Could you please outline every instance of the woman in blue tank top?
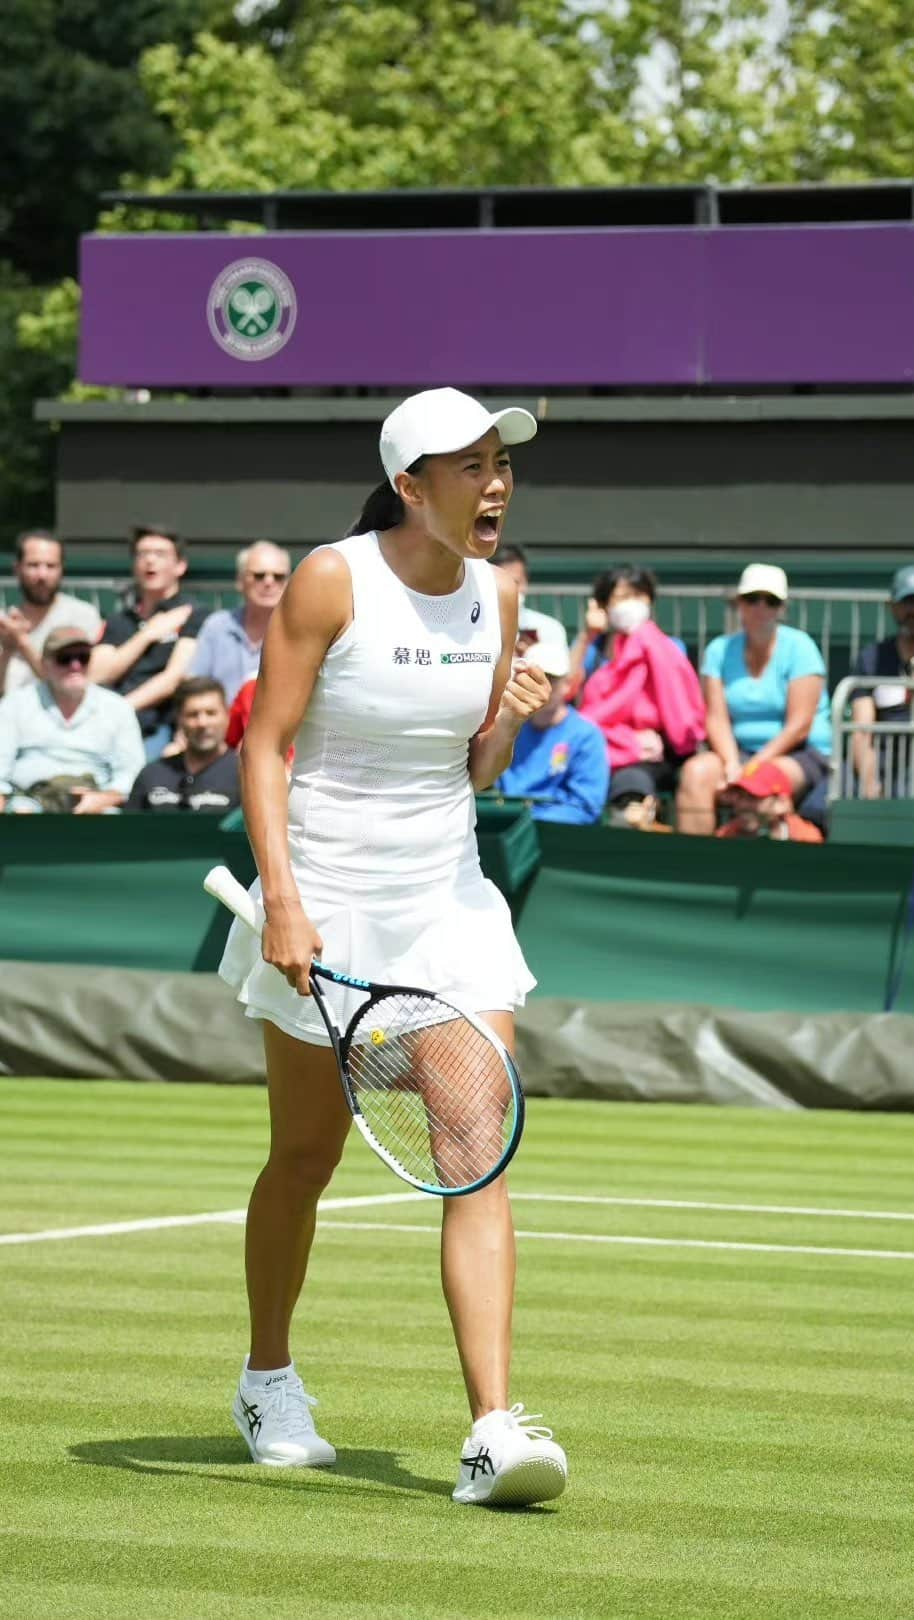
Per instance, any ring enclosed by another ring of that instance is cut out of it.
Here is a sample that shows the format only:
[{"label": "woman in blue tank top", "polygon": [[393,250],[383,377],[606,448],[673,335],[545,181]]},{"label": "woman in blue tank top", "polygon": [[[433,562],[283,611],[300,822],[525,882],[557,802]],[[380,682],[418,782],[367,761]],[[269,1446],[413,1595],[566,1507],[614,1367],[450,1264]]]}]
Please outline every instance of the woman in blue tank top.
[{"label": "woman in blue tank top", "polygon": [[[353,957],[334,964],[364,976],[390,980],[392,960],[406,983],[412,950],[439,982],[424,981],[441,994],[458,994],[513,1049],[513,1010],[531,984],[503,899],[480,873],[472,835],[473,791],[488,787],[509,764],[520,727],[549,699],[549,680],[534,666],[515,663],[517,590],[501,569],[478,575],[496,549],[513,485],[507,446],[533,437],[537,422],[519,408],[492,414],[464,393],[440,388],[409,398],[385,420],[380,439],[386,479],[373,493],[345,545],[316,550],[298,567],[271,622],[241,764],[245,820],[260,874],[256,890],[266,913],[261,955],[239,927],[230,938],[221,970],[251,1015],[263,1019],[271,1124],[271,1154],[251,1194],[245,1249],[252,1335],[232,1413],[255,1461],[282,1466],[331,1466],[336,1452],[317,1432],[288,1347],[292,1313],[305,1277],[319,1200],[340,1158],[350,1123],[332,1055],[309,1017],[310,960],[350,948]],[[515,1503],[558,1495],[567,1477],[564,1452],[508,1398],[515,1236],[503,1177],[477,1193],[443,1202],[442,1279],[474,1423],[460,1459],[455,1501],[473,1504],[508,1492]],[[426,821],[437,814],[453,862],[437,871]],[[453,634],[487,650],[431,656],[434,638]],[[435,727],[435,691],[458,718]],[[410,882],[408,828],[415,824],[418,868]],[[297,737],[291,792],[287,787],[285,755]],[[334,759],[339,773],[339,832],[334,812]],[[396,794],[411,810],[397,827]],[[458,812],[448,819],[450,783]],[[334,726],[333,697],[345,712]],[[480,685],[480,662],[493,671]],[[341,872],[348,847],[353,870]]]},{"label": "woman in blue tank top", "polygon": [[798,806],[826,779],[831,751],[831,723],[824,659],[808,633],[783,623],[789,587],[784,569],[770,564],[751,564],[745,568],[736,590],[742,630],[713,639],[706,648],[701,670],[707,713],[708,752],[695,754],[683,767],[677,794],[677,828],[684,833],[711,835],[715,830],[717,793],[764,763],[775,764],[791,784],[793,800]]}]

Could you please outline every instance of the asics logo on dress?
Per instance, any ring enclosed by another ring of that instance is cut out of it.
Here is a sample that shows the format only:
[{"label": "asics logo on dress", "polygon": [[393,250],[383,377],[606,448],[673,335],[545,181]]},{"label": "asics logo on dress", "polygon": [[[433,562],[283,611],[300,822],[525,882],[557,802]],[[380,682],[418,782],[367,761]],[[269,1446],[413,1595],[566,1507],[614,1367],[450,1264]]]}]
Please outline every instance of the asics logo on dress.
[{"label": "asics logo on dress", "polygon": [[240,1398],[243,1411],[252,1438],[256,1438],[262,1424],[262,1419],[256,1404],[247,1402],[241,1393]]},{"label": "asics logo on dress", "polygon": [[479,620],[481,609],[481,605],[479,601],[475,601],[473,605],[470,616],[471,623],[476,624]]},{"label": "asics logo on dress", "polygon": [[470,1469],[470,1476],[472,1480],[476,1479],[478,1473],[483,1475],[496,1473],[488,1449],[481,1447],[475,1456],[461,1456],[461,1465]]}]

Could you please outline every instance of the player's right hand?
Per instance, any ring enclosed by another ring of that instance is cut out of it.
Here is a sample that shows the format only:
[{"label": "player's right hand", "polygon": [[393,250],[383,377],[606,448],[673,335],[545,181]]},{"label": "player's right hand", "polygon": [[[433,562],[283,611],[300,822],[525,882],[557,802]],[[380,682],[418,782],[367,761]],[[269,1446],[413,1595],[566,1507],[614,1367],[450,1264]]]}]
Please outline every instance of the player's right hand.
[{"label": "player's right hand", "polygon": [[312,960],[323,952],[323,939],[300,906],[297,910],[280,911],[268,914],[262,936],[262,954],[265,961],[279,969],[289,984],[299,995],[310,996],[309,976]]}]

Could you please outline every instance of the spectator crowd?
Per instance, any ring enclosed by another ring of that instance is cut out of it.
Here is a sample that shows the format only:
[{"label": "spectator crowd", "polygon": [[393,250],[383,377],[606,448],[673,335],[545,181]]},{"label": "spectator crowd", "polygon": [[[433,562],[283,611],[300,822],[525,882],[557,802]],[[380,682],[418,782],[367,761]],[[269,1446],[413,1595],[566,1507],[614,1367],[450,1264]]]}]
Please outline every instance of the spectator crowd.
[{"label": "spectator crowd", "polygon": [[[498,793],[527,802],[535,819],[582,825],[600,822],[681,833],[821,842],[826,833],[832,728],[825,662],[813,638],[785,622],[790,590],[784,569],[761,561],[746,566],[734,590],[740,629],[710,641],[696,670],[682,641],[663,632],[655,620],[657,581],[648,569],[620,565],[597,576],[579,635],[571,642],[561,621],[528,607],[529,567],[522,548],[504,546],[493,560],[515,578],[519,594],[518,657],[538,664],[551,681],[550,701],[521,730],[512,764],[495,785]],[[63,589],[64,547],[50,531],[30,530],[17,540],[15,570],[20,599],[0,614],[0,810],[22,813],[225,812],[239,805],[237,750],[250,714],[263,639],[292,570],[288,551],[265,540],[248,546],[237,555],[238,607],[208,612],[185,589],[188,562],[180,536],[161,525],[140,525],[130,534],[132,584],[121,606],[103,622],[94,605]],[[843,770],[845,791],[872,798],[909,792],[895,752],[867,727],[880,722],[910,729],[914,646],[914,568],[913,563],[896,570],[888,593],[894,633],[861,649],[853,671],[862,684],[852,695],[853,748]]]},{"label": "spectator crowd", "polygon": [[289,577],[292,562],[286,550],[263,540],[239,552],[236,568],[239,607],[209,613],[183,589],[188,565],[181,537],[161,525],[142,525],[130,534],[132,585],[122,605],[103,622],[94,606],[62,590],[64,554],[60,541],[47,531],[29,531],[17,540],[15,570],[21,598],[0,617],[0,810],[19,812],[209,811],[225,814],[241,802],[236,747],[244,731],[267,624]]}]

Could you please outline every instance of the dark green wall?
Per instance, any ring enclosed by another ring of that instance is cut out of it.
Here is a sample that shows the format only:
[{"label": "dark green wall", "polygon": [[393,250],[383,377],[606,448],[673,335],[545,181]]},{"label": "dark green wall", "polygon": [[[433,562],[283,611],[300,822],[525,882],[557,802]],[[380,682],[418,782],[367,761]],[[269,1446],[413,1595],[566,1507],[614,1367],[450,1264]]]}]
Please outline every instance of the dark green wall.
[{"label": "dark green wall", "polygon": [[[542,420],[538,440],[515,453],[518,484],[508,536],[530,547],[538,579],[587,580],[605,561],[634,557],[653,563],[668,582],[727,582],[748,557],[785,561],[793,583],[883,585],[891,568],[914,554],[914,398],[890,395],[774,398],[574,399],[523,400]],[[195,568],[224,568],[234,547],[262,534],[303,549],[344,533],[378,476],[377,430],[390,399],[154,401],[150,405],[39,405],[39,414],[58,421],[57,524],[72,545],[72,568],[108,569],[124,560],[122,537],[133,521],[154,519],[175,525],[191,539]]]}]

